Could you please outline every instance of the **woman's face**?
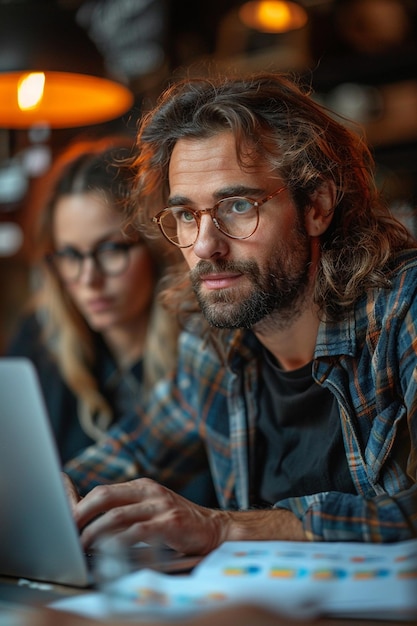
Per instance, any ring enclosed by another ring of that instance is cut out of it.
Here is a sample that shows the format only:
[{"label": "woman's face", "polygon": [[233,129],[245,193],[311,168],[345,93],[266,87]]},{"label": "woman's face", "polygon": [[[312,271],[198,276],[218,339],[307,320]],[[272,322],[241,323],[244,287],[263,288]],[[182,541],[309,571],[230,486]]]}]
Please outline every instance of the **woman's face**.
[{"label": "woman's face", "polygon": [[[136,245],[125,251],[119,249],[116,253],[120,257],[126,254],[128,259],[124,268],[115,275],[106,274],[106,265],[102,269],[95,258],[90,255],[83,259],[78,255],[85,255],[98,250],[105,250],[109,257],[114,253],[114,244],[122,244],[128,241],[122,232],[122,218],[116,210],[111,207],[105,196],[95,192],[84,193],[62,196],[57,202],[54,213],[53,230],[55,250],[62,253],[61,262],[78,258],[81,265],[79,276],[75,279],[68,280],[61,274],[65,286],[73,301],[91,328],[98,332],[105,333],[119,326],[138,330],[141,317],[145,320],[152,300],[155,279],[152,259],[146,246],[142,244]],[[110,257],[109,261],[110,271],[112,261]]]}]

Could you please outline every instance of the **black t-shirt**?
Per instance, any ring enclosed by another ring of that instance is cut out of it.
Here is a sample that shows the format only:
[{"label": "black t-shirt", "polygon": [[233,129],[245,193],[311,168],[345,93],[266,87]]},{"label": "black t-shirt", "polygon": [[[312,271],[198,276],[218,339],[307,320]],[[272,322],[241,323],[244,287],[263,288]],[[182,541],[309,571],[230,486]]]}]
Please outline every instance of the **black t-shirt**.
[{"label": "black t-shirt", "polygon": [[285,371],[279,368],[271,354],[264,349],[262,373],[263,381],[258,426],[259,438],[257,446],[257,479],[259,499],[258,504],[272,504],[284,498],[300,496],[329,491],[337,491],[347,493],[356,493],[349,471],[343,442],[338,408],[336,400],[331,392],[321,387],[314,381],[311,371],[312,367],[311,363],[295,371]]}]

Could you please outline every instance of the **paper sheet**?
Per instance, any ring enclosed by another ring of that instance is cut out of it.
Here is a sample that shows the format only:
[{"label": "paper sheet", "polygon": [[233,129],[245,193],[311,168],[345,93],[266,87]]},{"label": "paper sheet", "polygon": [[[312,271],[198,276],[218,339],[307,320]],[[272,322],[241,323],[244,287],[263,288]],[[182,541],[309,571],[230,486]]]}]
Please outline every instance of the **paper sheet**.
[{"label": "paper sheet", "polygon": [[179,618],[241,601],[258,603],[284,614],[300,617],[320,615],[339,617],[399,619],[417,619],[417,540],[392,544],[280,542],[275,541],[255,542],[226,542],[200,562],[191,575],[183,576],[172,576],[145,569],[128,575],[114,581],[98,592],[55,602],[52,607],[100,618],[110,616],[153,616],[167,618]]}]

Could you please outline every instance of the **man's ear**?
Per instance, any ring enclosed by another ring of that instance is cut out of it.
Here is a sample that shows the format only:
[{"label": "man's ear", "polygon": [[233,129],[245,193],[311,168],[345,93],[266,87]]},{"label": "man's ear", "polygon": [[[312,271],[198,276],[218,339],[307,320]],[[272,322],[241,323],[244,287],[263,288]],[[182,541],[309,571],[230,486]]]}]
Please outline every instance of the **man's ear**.
[{"label": "man's ear", "polygon": [[336,199],[336,188],[333,181],[326,181],[315,191],[311,199],[310,207],[306,209],[305,220],[305,225],[307,233],[313,237],[321,236],[327,229],[333,217]]}]

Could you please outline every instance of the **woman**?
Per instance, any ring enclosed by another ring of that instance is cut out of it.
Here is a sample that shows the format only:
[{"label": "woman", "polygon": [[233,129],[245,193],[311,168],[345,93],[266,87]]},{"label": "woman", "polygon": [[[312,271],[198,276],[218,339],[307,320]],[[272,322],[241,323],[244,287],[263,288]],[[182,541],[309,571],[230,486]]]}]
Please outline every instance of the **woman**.
[{"label": "woman", "polygon": [[155,254],[136,231],[125,232],[123,225],[123,201],[128,193],[130,181],[128,171],[120,166],[123,159],[130,154],[130,139],[122,137],[76,142],[58,158],[42,191],[47,195],[40,212],[37,252],[40,281],[32,308],[9,347],[8,354],[30,357],[37,368],[61,459],[64,463],[85,447],[103,437],[110,425],[135,408],[145,390],[168,371],[175,361],[177,330],[172,318],[168,318],[155,302],[156,285],[161,268]]}]

